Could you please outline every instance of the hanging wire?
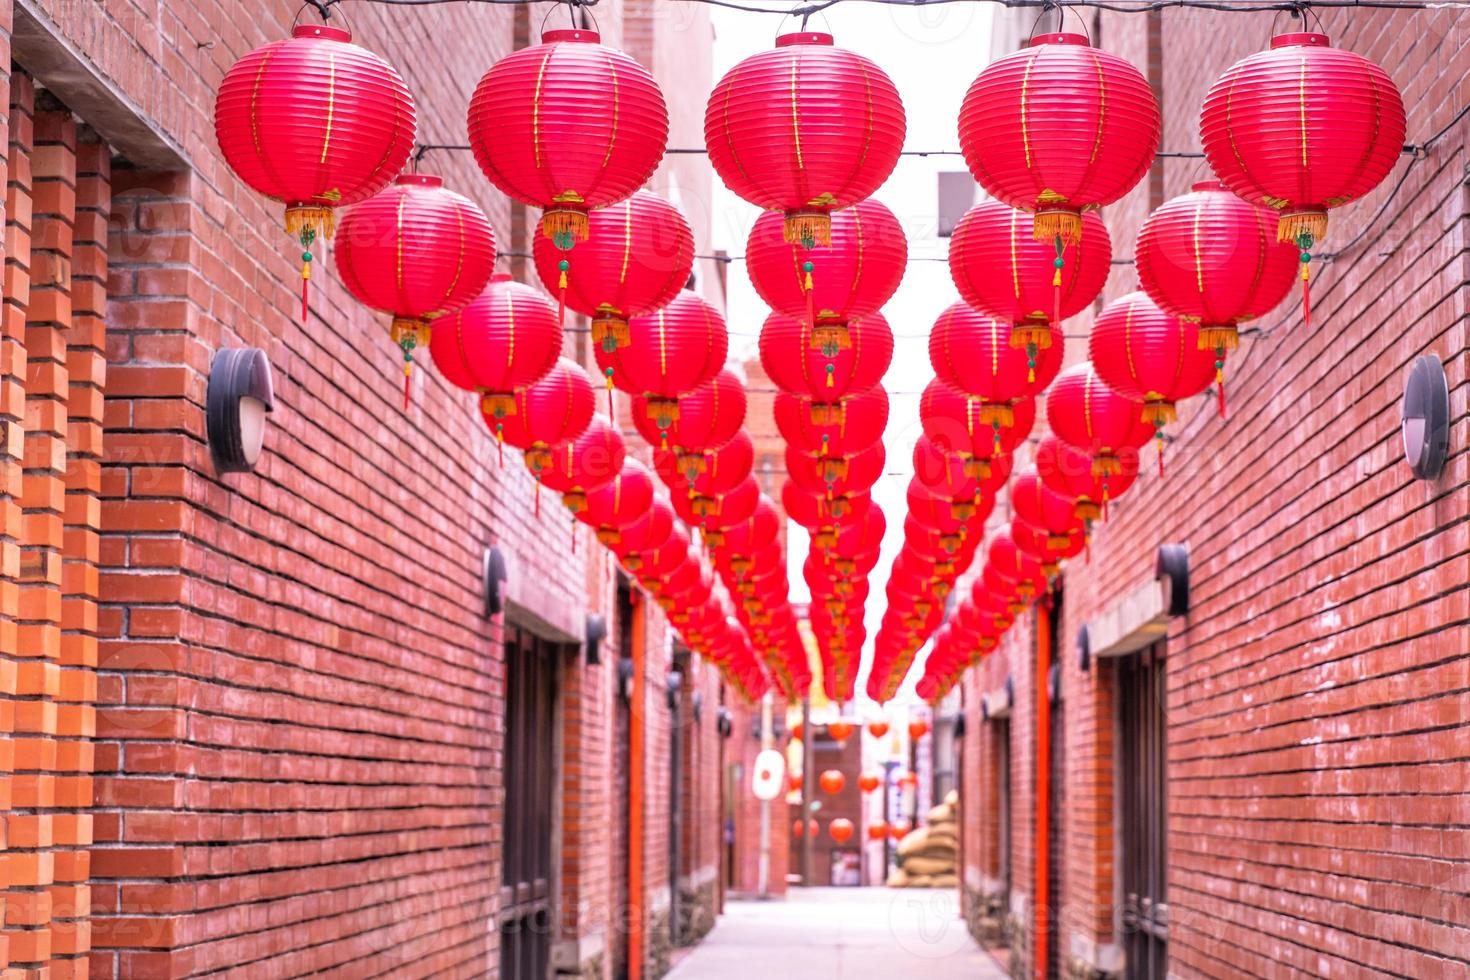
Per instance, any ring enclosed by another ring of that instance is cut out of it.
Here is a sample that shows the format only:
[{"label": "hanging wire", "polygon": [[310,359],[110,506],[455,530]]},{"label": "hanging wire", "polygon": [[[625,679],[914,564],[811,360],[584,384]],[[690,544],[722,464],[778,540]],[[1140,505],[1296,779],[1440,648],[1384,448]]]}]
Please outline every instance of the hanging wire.
[{"label": "hanging wire", "polygon": [[[1317,8],[1344,8],[1390,10],[1470,9],[1470,0],[1263,0],[1256,2],[1249,0],[822,0],[792,7],[770,7],[738,0],[666,0],[670,2],[697,3],[741,12],[767,14],[806,19],[844,3],[861,3],[914,8],[963,3],[975,4],[988,3],[1003,7],[1049,9],[1071,7],[1097,9],[1121,13],[1146,13],[1178,8],[1230,13],[1300,13]],[[496,5],[528,5],[536,3],[565,3],[577,7],[595,7],[600,0],[354,0],[388,6],[428,6],[452,3]],[[345,0],[304,0],[327,16],[326,10]]]}]

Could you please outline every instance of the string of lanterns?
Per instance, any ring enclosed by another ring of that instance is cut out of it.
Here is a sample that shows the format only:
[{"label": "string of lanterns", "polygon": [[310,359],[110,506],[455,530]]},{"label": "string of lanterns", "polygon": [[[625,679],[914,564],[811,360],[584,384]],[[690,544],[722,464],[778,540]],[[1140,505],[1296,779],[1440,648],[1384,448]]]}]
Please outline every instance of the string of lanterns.
[{"label": "string of lanterns", "polygon": [[[896,217],[873,197],[901,156],[907,120],[895,85],[874,62],[804,28],[738,63],[714,87],[705,110],[705,147],[714,170],[735,194],[764,210],[747,241],[746,264],[757,293],[773,310],[759,333],[760,361],[776,387],[775,422],[788,447],[780,506],[759,489],[741,379],[724,368],[730,335],[721,314],[689,288],[694,236],[675,205],[643,189],[666,153],[670,113],[651,72],[586,29],[552,30],[488,68],[467,107],[468,142],[483,173],[502,194],[542,211],[531,257],[543,290],[494,274],[496,239],[483,210],[432,175],[404,172],[416,140],[416,107],[401,76],[342,29],[322,23],[250,52],[223,76],[214,113],[221,154],[241,181],[285,206],[285,229],[300,247],[303,320],[316,253],[335,237],[336,272],[352,296],[387,317],[403,362],[407,408],[416,354],[425,350],[450,384],[474,393],[496,443],[519,449],[537,488],[551,490],[667,611],[680,636],[750,698],[774,686],[794,700],[814,681],[788,597],[782,514],[808,529],[813,547],[803,567],[825,691],[840,704],[851,700],[866,635],[864,611],[888,520],[870,493],[883,472],[893,334],[881,312],[903,279],[909,247]],[[1226,71],[1205,96],[1199,124],[1205,157],[1217,177],[1160,206],[1142,226],[1133,252],[1141,289],[1105,306],[1089,334],[1089,360],[1063,372],[1064,320],[1094,305],[1112,271],[1112,240],[1097,210],[1127,195],[1155,161],[1162,125],[1154,94],[1137,68],[1073,33],[1046,33],[983,69],[965,96],[958,124],[961,155],[990,199],[973,206],[955,229],[948,260],[959,297],[928,334],[934,378],[923,391],[901,549],[891,567],[866,692],[880,702],[893,697],[922,647],[933,640],[917,692],[938,700],[1089,543],[1093,527],[1140,477],[1140,448],[1155,440],[1163,475],[1164,429],[1177,418],[1177,403],[1214,387],[1224,416],[1226,360],[1244,323],[1271,310],[1301,281],[1304,319],[1310,318],[1310,266],[1331,211],[1367,194],[1385,178],[1402,148],[1406,123],[1400,94],[1381,68],[1313,33],[1285,33]],[[586,369],[560,356],[567,308],[588,318],[607,412]],[[1009,492],[1013,521],[990,537],[982,570],[948,617],[945,604],[979,550],[1000,493]],[[637,460],[615,423],[614,390],[624,391],[654,467]],[[1024,471],[1012,459],[1044,407],[1049,431]]]}]

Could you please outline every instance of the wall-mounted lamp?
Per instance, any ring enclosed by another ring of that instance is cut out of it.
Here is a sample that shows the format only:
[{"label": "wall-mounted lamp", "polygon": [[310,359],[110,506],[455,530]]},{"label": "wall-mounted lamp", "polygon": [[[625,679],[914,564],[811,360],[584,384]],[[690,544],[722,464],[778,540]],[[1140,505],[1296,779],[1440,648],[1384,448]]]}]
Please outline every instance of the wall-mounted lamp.
[{"label": "wall-mounted lamp", "polygon": [[630,701],[633,689],[634,667],[632,659],[628,657],[619,658],[618,667],[618,694],[624,702]]},{"label": "wall-mounted lamp", "polygon": [[683,680],[683,674],[675,669],[667,672],[665,679],[666,697],[667,707],[671,710],[676,709]]},{"label": "wall-mounted lamp", "polygon": [[700,722],[702,718],[703,692],[696,688],[691,695],[691,708],[693,719],[696,723]]},{"label": "wall-mounted lamp", "polygon": [[955,718],[953,726],[953,737],[957,740],[962,740],[966,736],[967,730],[967,717],[965,713],[961,712]]},{"label": "wall-mounted lamp", "polygon": [[1080,671],[1085,673],[1090,671],[1092,662],[1090,633],[1088,625],[1084,624],[1079,629],[1077,637],[1077,644],[1078,662]]},{"label": "wall-mounted lamp", "polygon": [[482,565],[482,585],[485,617],[490,618],[500,614],[504,610],[505,587],[508,580],[508,572],[504,556],[496,545],[490,545],[485,550]]},{"label": "wall-mounted lamp", "polygon": [[1186,615],[1189,610],[1190,596],[1189,555],[1187,544],[1161,544],[1157,552],[1155,574],[1164,586],[1164,611],[1170,617]]},{"label": "wall-mounted lamp", "polygon": [[608,629],[606,617],[600,614],[588,613],[585,620],[585,634],[586,664],[595,665],[600,663],[600,650],[601,642],[606,638]]},{"label": "wall-mounted lamp", "polygon": [[207,436],[213,464],[217,474],[253,471],[261,454],[266,426],[266,415],[273,411],[274,402],[271,369],[264,351],[256,348],[220,349],[212,360],[206,400]]},{"label": "wall-mounted lamp", "polygon": [[733,729],[733,717],[730,711],[724,706],[720,706],[717,713],[716,729],[719,735],[723,738],[728,738],[732,735]]},{"label": "wall-mounted lamp", "polygon": [[1436,354],[1427,354],[1416,359],[1406,380],[1401,409],[1401,426],[1405,457],[1415,477],[1427,481],[1437,480],[1442,472],[1448,453],[1449,431],[1449,392],[1442,363]]}]

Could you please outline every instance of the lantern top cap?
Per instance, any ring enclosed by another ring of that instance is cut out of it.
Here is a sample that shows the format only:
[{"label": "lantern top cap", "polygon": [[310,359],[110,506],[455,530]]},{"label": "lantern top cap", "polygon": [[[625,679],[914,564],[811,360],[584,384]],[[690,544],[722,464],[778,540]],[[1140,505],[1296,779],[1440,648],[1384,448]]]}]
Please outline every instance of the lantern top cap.
[{"label": "lantern top cap", "polygon": [[1310,32],[1295,32],[1276,35],[1271,40],[1271,49],[1296,46],[1327,47],[1331,46],[1329,37],[1325,34]]},{"label": "lantern top cap", "polygon": [[566,42],[573,42],[595,44],[600,44],[600,34],[594,30],[568,28],[545,31],[542,34],[542,44]]},{"label": "lantern top cap", "polygon": [[303,24],[293,27],[292,38],[315,38],[350,43],[352,39],[350,29],[322,24]]},{"label": "lantern top cap", "polygon": [[1199,180],[1191,185],[1191,190],[1196,192],[1211,191],[1225,191],[1224,184],[1217,179]]},{"label": "lantern top cap", "polygon": [[499,271],[492,274],[489,281],[493,283],[513,281],[513,276],[508,272]]},{"label": "lantern top cap", "polygon": [[406,186],[439,187],[444,186],[442,177],[435,175],[416,173],[405,173],[400,175],[394,180],[395,185]]},{"label": "lantern top cap", "polygon": [[778,37],[776,43],[777,48],[790,46],[807,45],[833,46],[835,42],[832,34],[820,32],[804,32],[787,33]]},{"label": "lantern top cap", "polygon": [[1065,45],[1091,47],[1090,40],[1086,35],[1068,32],[1055,32],[1038,35],[1030,39],[1028,47],[1037,47],[1045,45]]}]

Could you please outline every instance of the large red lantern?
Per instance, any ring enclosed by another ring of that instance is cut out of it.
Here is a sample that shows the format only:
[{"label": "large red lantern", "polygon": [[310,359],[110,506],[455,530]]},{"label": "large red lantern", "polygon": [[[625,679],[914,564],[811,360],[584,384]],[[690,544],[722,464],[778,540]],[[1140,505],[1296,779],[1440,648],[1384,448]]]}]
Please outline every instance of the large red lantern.
[{"label": "large red lantern", "polygon": [[292,39],[273,42],[254,50],[231,67],[220,83],[215,106],[215,129],[221,153],[232,171],[255,191],[286,204],[285,228],[302,246],[303,321],[306,317],[307,284],[317,237],[333,237],[335,209],[357,203],[381,191],[406,165],[415,140],[416,113],[412,98],[400,74],[376,55],[352,43],[349,30],[323,25],[295,26]]},{"label": "large red lantern", "polygon": [[1297,257],[1295,246],[1274,240],[1275,214],[1269,208],[1245,200],[1227,190],[1216,180],[1196,183],[1190,193],[1166,201],[1145,220],[1135,245],[1135,263],[1142,288],[1161,308],[1197,325],[1197,347],[1214,353],[1215,380],[1220,387],[1220,408],[1224,412],[1223,370],[1227,353],[1238,346],[1238,325],[1267,313],[1286,297],[1295,276]]},{"label": "large red lantern", "polygon": [[[641,569],[643,554],[661,547],[672,536],[677,523],[673,512],[666,500],[656,498],[652,507],[629,524],[606,534],[600,526],[598,532],[599,541],[609,545],[626,569],[635,573]],[[589,494],[589,505],[597,497]]]},{"label": "large red lantern", "polygon": [[824,494],[829,500],[867,493],[883,474],[886,457],[883,444],[878,441],[867,449],[846,457],[818,458],[807,455],[788,447],[785,456],[789,477],[802,489],[813,494]]},{"label": "large red lantern", "polygon": [[468,132],[475,158],[491,183],[514,200],[544,209],[540,230],[564,251],[589,237],[588,212],[627,199],[652,176],[663,156],[670,124],[663,95],[650,72],[623,52],[603,46],[596,31],[573,29],[543,32],[541,44],[517,50],[496,63],[482,76],[469,105]]},{"label": "large red lantern", "polygon": [[783,212],[785,240],[809,246],[830,244],[831,213],[871,196],[890,175],[900,156],[906,129],[904,110],[895,85],[877,65],[860,55],[834,46],[832,35],[802,31],[778,37],[775,49],[749,56],[724,75],[710,94],[705,114],[705,142],[712,166],[734,194],[764,210]]},{"label": "large red lantern", "polygon": [[765,212],[755,223],[748,239],[745,256],[747,270],[757,293],[774,311],[813,324],[809,343],[831,357],[837,349],[849,346],[848,321],[878,312],[898,288],[907,264],[907,242],[899,222],[887,207],[870,198],[831,215],[831,243],[808,249],[785,240],[782,217],[774,211]]},{"label": "large red lantern", "polygon": [[1015,425],[1014,403],[1038,394],[1056,377],[1062,366],[1065,343],[1060,335],[1054,337],[1050,346],[1039,351],[1033,359],[1027,350],[1011,347],[1009,323],[977,311],[964,302],[957,302],[946,309],[936,322],[929,336],[929,354],[936,376],[948,384],[963,391],[978,401],[978,419],[981,425],[992,427],[997,443],[1003,442],[1000,430]]},{"label": "large red lantern", "polygon": [[635,459],[625,459],[621,469],[607,485],[587,493],[583,506],[575,511],[577,518],[595,528],[600,543],[609,546],[619,543],[621,529],[628,527],[649,513],[654,504],[655,486],[652,476],[646,467]]},{"label": "large red lantern", "polygon": [[1033,469],[1020,475],[1011,486],[1011,500],[1015,515],[1018,519],[1058,538],[1069,536],[1079,525],[1085,529],[1088,525],[1076,514],[1074,498],[1059,494],[1046,485]]},{"label": "large red lantern", "polygon": [[1055,534],[1015,517],[1010,524],[1010,533],[1018,548],[1038,561],[1044,574],[1049,578],[1059,573],[1062,561],[1080,554],[1086,546],[1086,532],[1081,520],[1061,534]]},{"label": "large red lantern", "polygon": [[1006,482],[1011,470],[1010,456],[1002,453],[987,459],[967,458],[941,447],[925,436],[921,436],[916,440],[912,456],[914,477],[931,494],[951,501],[954,517],[968,522],[976,511],[978,499],[984,494],[992,494]]},{"label": "large red lantern", "polygon": [[640,434],[652,446],[659,449],[673,448],[680,456],[680,468],[686,472],[692,469],[703,472],[705,452],[719,447],[736,437],[746,418],[747,402],[744,386],[732,372],[726,369],[680,398],[680,416],[666,428],[661,429],[654,423],[646,398],[639,396],[633,399],[633,421]]},{"label": "large red lantern", "polygon": [[687,284],[693,263],[694,245],[692,232],[686,218],[673,204],[650,192],[640,191],[623,201],[588,214],[589,240],[575,250],[575,270],[570,257],[547,236],[535,236],[533,252],[537,272],[544,286],[575,311],[591,318],[591,337],[597,346],[612,349],[629,343],[627,319],[648,314],[670,302]]},{"label": "large red lantern", "polygon": [[550,489],[561,492],[566,506],[575,516],[587,506],[587,493],[608,485],[620,474],[625,462],[625,444],[620,432],[603,416],[594,416],[586,429],[579,437],[551,448],[551,466],[538,474],[541,483]]},{"label": "large red lantern", "polygon": [[1064,267],[1058,267],[1055,248],[1032,237],[1030,215],[995,201],[984,201],[971,208],[956,225],[949,246],[949,271],[962,298],[973,307],[1009,321],[1012,325],[1010,341],[1013,346],[1025,347],[1034,362],[1036,349],[1050,346],[1053,326],[1089,307],[1101,291],[1111,271],[1111,242],[1105,225],[1094,212],[1082,214],[1082,238]]},{"label": "large red lantern", "polygon": [[1089,338],[1089,354],[1098,376],[1118,394],[1143,404],[1142,418],[1153,425],[1158,440],[1160,472],[1163,466],[1163,428],[1177,418],[1176,403],[1206,390],[1216,375],[1215,358],[1211,351],[1201,349],[1198,342],[1199,326],[1159,308],[1145,293],[1132,292],[1110,303],[1096,316]]},{"label": "large red lantern", "polygon": [[1052,431],[1064,442],[1089,454],[1093,461],[1093,471],[1099,475],[1121,473],[1124,467],[1121,455],[1128,450],[1136,450],[1153,437],[1153,426],[1143,420],[1142,404],[1117,393],[1098,376],[1091,362],[1082,362],[1062,373],[1048,391],[1046,399],[1047,420]]},{"label": "large red lantern", "polygon": [[1133,65],[1111,53],[1091,47],[1085,36],[1054,32],[1033,38],[1028,47],[990,63],[972,83],[963,101],[959,121],[960,146],[972,175],[992,196],[1010,206],[1035,213],[1034,237],[1053,244],[1059,260],[1064,246],[1086,238],[1081,213],[1117,201],[1141,179],[1153,161],[1161,130],[1160,112],[1148,81]]},{"label": "large red lantern", "polygon": [[812,344],[813,330],[803,321],[773,312],[765,321],[759,337],[759,352],[763,369],[779,389],[812,399],[812,416],[820,424],[834,424],[840,416],[839,402],[848,396],[858,394],[880,383],[892,360],[894,345],[893,335],[885,318],[877,313],[848,323],[849,347],[837,349],[831,358]]},{"label": "large red lantern", "polygon": [[726,529],[748,522],[757,511],[761,498],[759,483],[750,475],[729,490],[715,497],[691,496],[674,493],[672,503],[678,515],[688,526],[700,528],[704,542],[712,547],[720,547],[724,542]]},{"label": "large red lantern", "polygon": [[697,294],[686,289],[667,305],[655,312],[628,320],[629,345],[611,350],[596,348],[595,357],[606,378],[610,395],[613,386],[646,399],[646,415],[663,432],[680,418],[680,398],[716,376],[724,365],[728,349],[728,333],[722,314]]},{"label": "large red lantern", "polygon": [[524,451],[526,465],[538,478],[551,467],[551,448],[579,437],[589,427],[594,414],[596,397],[589,377],[579,364],[562,357],[545,377],[515,395],[516,410],[502,418],[488,413],[485,421],[502,441]]},{"label": "large red lantern", "polygon": [[845,776],[840,770],[830,769],[822,772],[819,777],[819,785],[824,792],[830,795],[834,795],[840,792],[845,786],[846,781]]},{"label": "large red lantern", "polygon": [[880,383],[860,394],[845,399],[840,405],[840,418],[823,424],[816,421],[817,413],[827,420],[829,412],[813,412],[814,405],[809,399],[783,391],[776,393],[773,405],[773,414],[779,431],[789,444],[806,453],[822,456],[843,456],[862,451],[881,439],[889,417],[889,403],[886,391]]},{"label": "large red lantern", "polygon": [[993,426],[983,425],[980,420],[980,403],[966,393],[936,377],[925,388],[920,398],[919,413],[923,432],[936,446],[969,459],[988,460],[999,454],[1013,452],[1029,435],[1034,425],[1036,412],[1035,399],[1030,397],[1020,399],[1012,403],[1012,424],[998,429]]},{"label": "large red lantern", "polygon": [[483,291],[493,272],[496,253],[494,233],[484,212],[467,198],[444,187],[440,177],[421,174],[400,175],[393,186],[351,209],[341,222],[335,253],[337,271],[347,289],[366,306],[392,315],[391,338],[403,351],[406,405],[414,351],[430,345],[430,322],[466,305]]},{"label": "large red lantern", "polygon": [[538,290],[514,281],[509,274],[494,274],[481,294],[465,306],[443,318],[430,335],[430,352],[440,373],[454,386],[480,393],[482,412],[500,419],[515,411],[515,393],[543,377],[556,364],[561,348],[562,334],[549,303]]},{"label": "large red lantern", "polygon": [[1108,504],[1128,490],[1139,474],[1139,457],[1136,449],[1123,449],[1117,454],[1118,468],[1114,471],[1095,472],[1090,452],[1069,445],[1049,433],[1038,445],[1034,461],[1036,470],[1045,485],[1059,495],[1075,500],[1074,514],[1085,521],[1106,519]]},{"label": "large red lantern", "polygon": [[834,842],[840,845],[846,843],[853,837],[855,829],[851,820],[839,817],[831,820],[828,826],[828,832]]},{"label": "large red lantern", "polygon": [[691,459],[671,451],[662,451],[655,454],[655,468],[666,485],[676,492],[686,492],[692,496],[715,498],[731,491],[752,473],[754,462],[754,449],[752,439],[743,429],[735,437],[723,445],[693,457],[698,463],[691,463]]},{"label": "large red lantern", "polygon": [[1332,48],[1326,34],[1288,33],[1273,37],[1269,50],[1247,56],[1225,71],[1206,94],[1200,114],[1201,143],[1210,166],[1230,190],[1246,200],[1267,206],[1279,215],[1275,237],[1299,248],[1305,315],[1309,317],[1308,285],[1311,250],[1327,234],[1327,211],[1364,196],[1387,176],[1402,151],[1407,126],[1402,98],[1391,78],[1376,64],[1352,52]]},{"label": "large red lantern", "polygon": [[1005,580],[1010,581],[1021,599],[1028,602],[1034,599],[1047,590],[1048,584],[1039,563],[1035,557],[1019,550],[1008,527],[1002,527],[992,538],[989,546],[987,569],[992,569]]}]

